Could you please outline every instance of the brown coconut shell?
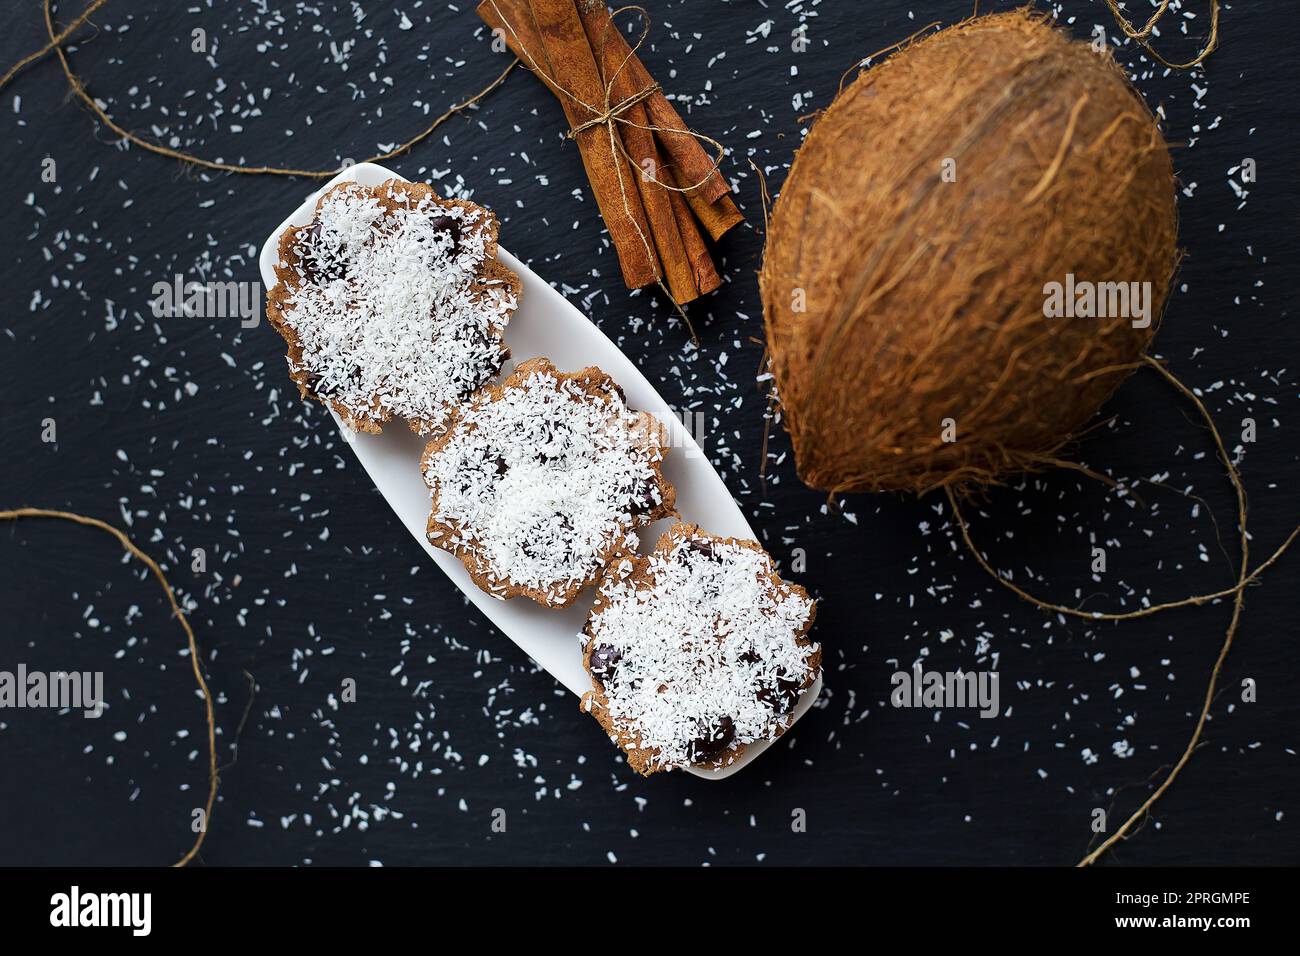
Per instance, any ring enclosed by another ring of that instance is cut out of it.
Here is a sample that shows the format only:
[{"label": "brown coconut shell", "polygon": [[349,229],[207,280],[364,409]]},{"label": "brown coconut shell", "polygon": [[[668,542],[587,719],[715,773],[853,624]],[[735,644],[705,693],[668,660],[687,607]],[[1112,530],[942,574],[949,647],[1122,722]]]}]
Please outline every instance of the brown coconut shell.
[{"label": "brown coconut shell", "polygon": [[[1175,186],[1169,152],[1150,111],[1115,62],[1024,11],[974,18],[920,40],[859,76],[816,122],[797,155],[774,209],[760,278],[767,340],[780,404],[802,481],[830,492],[970,488],[1049,463],[1139,363],[1158,326],[1177,261]],[[1135,328],[1130,318],[1049,318],[1044,315],[1045,284],[1066,281],[1067,272],[1089,282],[1151,282],[1151,327]]]}]

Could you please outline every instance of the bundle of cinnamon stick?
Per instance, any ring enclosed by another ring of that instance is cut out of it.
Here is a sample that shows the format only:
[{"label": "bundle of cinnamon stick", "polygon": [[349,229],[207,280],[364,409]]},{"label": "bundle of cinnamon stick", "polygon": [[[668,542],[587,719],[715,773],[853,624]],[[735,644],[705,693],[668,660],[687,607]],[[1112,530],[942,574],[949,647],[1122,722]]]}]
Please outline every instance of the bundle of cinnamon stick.
[{"label": "bundle of cinnamon stick", "polygon": [[708,138],[690,131],[613,21],[604,0],[480,0],[476,12],[559,99],[579,149],[593,193],[616,250],[626,285],[636,289],[659,282],[680,306],[716,289],[722,283],[704,239],[715,241],[743,219],[730,195],[731,189],[700,140]]}]

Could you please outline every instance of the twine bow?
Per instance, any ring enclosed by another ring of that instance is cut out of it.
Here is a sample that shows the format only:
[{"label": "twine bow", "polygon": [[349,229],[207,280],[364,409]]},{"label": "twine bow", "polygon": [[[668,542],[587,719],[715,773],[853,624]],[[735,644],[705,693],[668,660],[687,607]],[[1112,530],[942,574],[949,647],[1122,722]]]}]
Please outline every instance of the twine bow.
[{"label": "twine bow", "polygon": [[[591,128],[616,121],[626,122],[630,125],[638,125],[629,120],[621,120],[622,113],[663,89],[657,82],[633,95],[626,98],[614,106],[608,106],[603,113],[575,127],[571,127],[565,134],[567,139],[576,139],[577,135]],[[613,85],[611,81],[606,91],[607,100]]]},{"label": "twine bow", "polygon": [[1185,62],[1177,63],[1168,60],[1155,50],[1150,41],[1158,24],[1170,6],[1170,0],[1160,0],[1159,5],[1143,27],[1139,29],[1121,13],[1118,0],[1104,0],[1112,13],[1125,36],[1136,41],[1156,60],[1167,67],[1180,70],[1190,69],[1199,65],[1217,48],[1220,10],[1219,0],[1211,0],[1211,13],[1209,37],[1202,48],[1194,58]]}]

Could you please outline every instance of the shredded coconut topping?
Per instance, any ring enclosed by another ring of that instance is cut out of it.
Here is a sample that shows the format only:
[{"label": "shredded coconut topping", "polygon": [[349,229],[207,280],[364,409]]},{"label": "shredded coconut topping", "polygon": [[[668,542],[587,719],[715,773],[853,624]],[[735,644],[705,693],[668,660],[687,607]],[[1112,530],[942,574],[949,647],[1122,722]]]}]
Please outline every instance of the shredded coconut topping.
[{"label": "shredded coconut topping", "polygon": [[432,443],[423,466],[435,501],[429,539],[436,545],[475,557],[503,584],[543,593],[546,603],[561,603],[577,587],[595,580],[614,551],[624,545],[635,548],[637,539],[631,530],[664,501],[660,480],[652,463],[664,460],[658,435],[644,427],[648,417],[629,411],[611,382],[595,396],[542,360],[534,360],[506,381],[497,398],[476,397],[458,416],[445,439]]},{"label": "shredded coconut topping", "polygon": [[601,602],[589,620],[584,637],[584,649],[591,649],[590,667],[604,691],[610,720],[644,747],[657,751],[650,762],[662,768],[727,762],[729,752],[754,741],[778,736],[790,723],[790,714],[803,686],[811,680],[816,643],[797,641],[809,622],[813,604],[801,591],[772,581],[773,565],[765,552],[701,535],[690,535],[642,560],[642,573],[634,573],[631,559],[601,582]]},{"label": "shredded coconut topping", "polygon": [[[429,193],[418,199],[388,183],[374,190],[352,184],[326,194],[311,227],[300,231],[295,246],[301,283],[284,309],[284,320],[299,338],[303,356],[292,372],[306,371],[310,388],[318,397],[343,405],[356,419],[379,423],[395,415],[405,417],[421,433],[440,428],[449,410],[498,372],[506,356],[501,331],[517,303],[509,284],[480,276],[493,232],[488,211],[441,203]],[[387,209],[381,199],[399,206]]]}]

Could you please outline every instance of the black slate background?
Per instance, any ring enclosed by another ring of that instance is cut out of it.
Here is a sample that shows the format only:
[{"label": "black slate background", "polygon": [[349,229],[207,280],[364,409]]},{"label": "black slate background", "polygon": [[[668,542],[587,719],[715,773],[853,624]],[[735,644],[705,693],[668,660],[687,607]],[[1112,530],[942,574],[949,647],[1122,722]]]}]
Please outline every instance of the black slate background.
[{"label": "black slate background", "polygon": [[[950,23],[971,12],[962,2],[794,3],[648,2],[655,23],[645,61],[700,127],[732,149],[727,168],[750,223],[723,243],[729,286],[692,312],[704,335],[698,351],[653,296],[626,294],[551,97],[525,73],[390,166],[404,175],[462,189],[503,216],[503,243],[590,313],[675,405],[708,413],[707,449],[768,546],[785,563],[796,546],[810,555],[802,580],[822,599],[817,631],[827,650],[826,694],[796,730],[742,774],[717,785],[681,775],[636,779],[570,697],[471,609],[397,523],[323,413],[289,390],[276,333],[232,320],[154,319],[148,306],[156,280],[257,279],[256,251],[271,228],[315,186],[305,179],[209,174],[120,144],[69,97],[56,65],[41,63],[0,94],[6,280],[0,287],[3,412],[0,506],[66,507],[126,525],[188,598],[217,705],[222,791],[202,857],[207,864],[664,863],[1067,864],[1087,852],[1093,807],[1126,816],[1185,744],[1230,611],[1221,604],[1113,626],[1054,619],[992,585],[960,548],[941,500],[852,495],[838,512],[797,482],[784,434],[774,431],[767,488],[759,482],[761,313],[756,284],[762,217],[751,157],[779,189],[806,112],[829,104],[844,69],[935,19]],[[166,864],[181,856],[206,785],[202,716],[181,637],[154,582],[106,536],[60,524],[27,522],[0,530],[0,667],[104,670],[111,708],[98,722],[46,711],[0,712],[0,864]],[[503,67],[468,4],[111,3],[72,61],[118,121],[150,137],[224,160],[327,168],[395,144]],[[1223,44],[1204,73],[1167,74],[1126,43],[1116,51],[1152,104],[1162,107],[1179,177],[1184,265],[1155,351],[1202,394],[1243,462],[1256,556],[1269,553],[1296,516],[1296,96],[1284,63],[1286,36],[1258,6],[1236,3],[1224,10]],[[1142,505],[1070,474],[1049,474],[988,494],[977,528],[995,561],[1052,598],[1107,608],[1229,586],[1235,545],[1231,494],[1206,434],[1168,388],[1144,372],[1124,386],[1077,457],[1137,486]],[[1289,558],[1252,591],[1202,749],[1139,834],[1110,856],[1112,864],[1294,863],[1300,850],[1295,559]],[[888,707],[889,674],[924,655],[930,669],[998,668],[1006,713],[995,720]],[[43,42],[37,4],[9,2],[0,52],[6,65]],[[1182,3],[1161,43],[1189,56],[1208,21],[1206,4]],[[1113,25],[1102,2],[1067,0],[1055,8],[1080,38]],[[1244,156],[1260,170],[1244,201],[1227,181]],[[1110,570],[1095,582],[1087,569],[1093,541],[1106,543]],[[236,749],[236,729],[249,698],[245,670],[259,685]],[[343,678],[357,679],[359,702],[336,703]],[[211,56],[190,52],[193,29],[206,30]],[[1242,418],[1258,421],[1258,442],[1240,445]],[[1244,677],[1259,682],[1259,702],[1239,703]],[[803,22],[811,47],[794,53],[790,33]],[[40,442],[44,418],[57,420],[58,444]],[[207,549],[207,572],[189,570],[193,547]],[[507,833],[490,832],[493,808],[507,811]],[[791,832],[792,809],[807,811],[807,833]],[[57,161],[57,183],[41,181],[43,158]]]}]

